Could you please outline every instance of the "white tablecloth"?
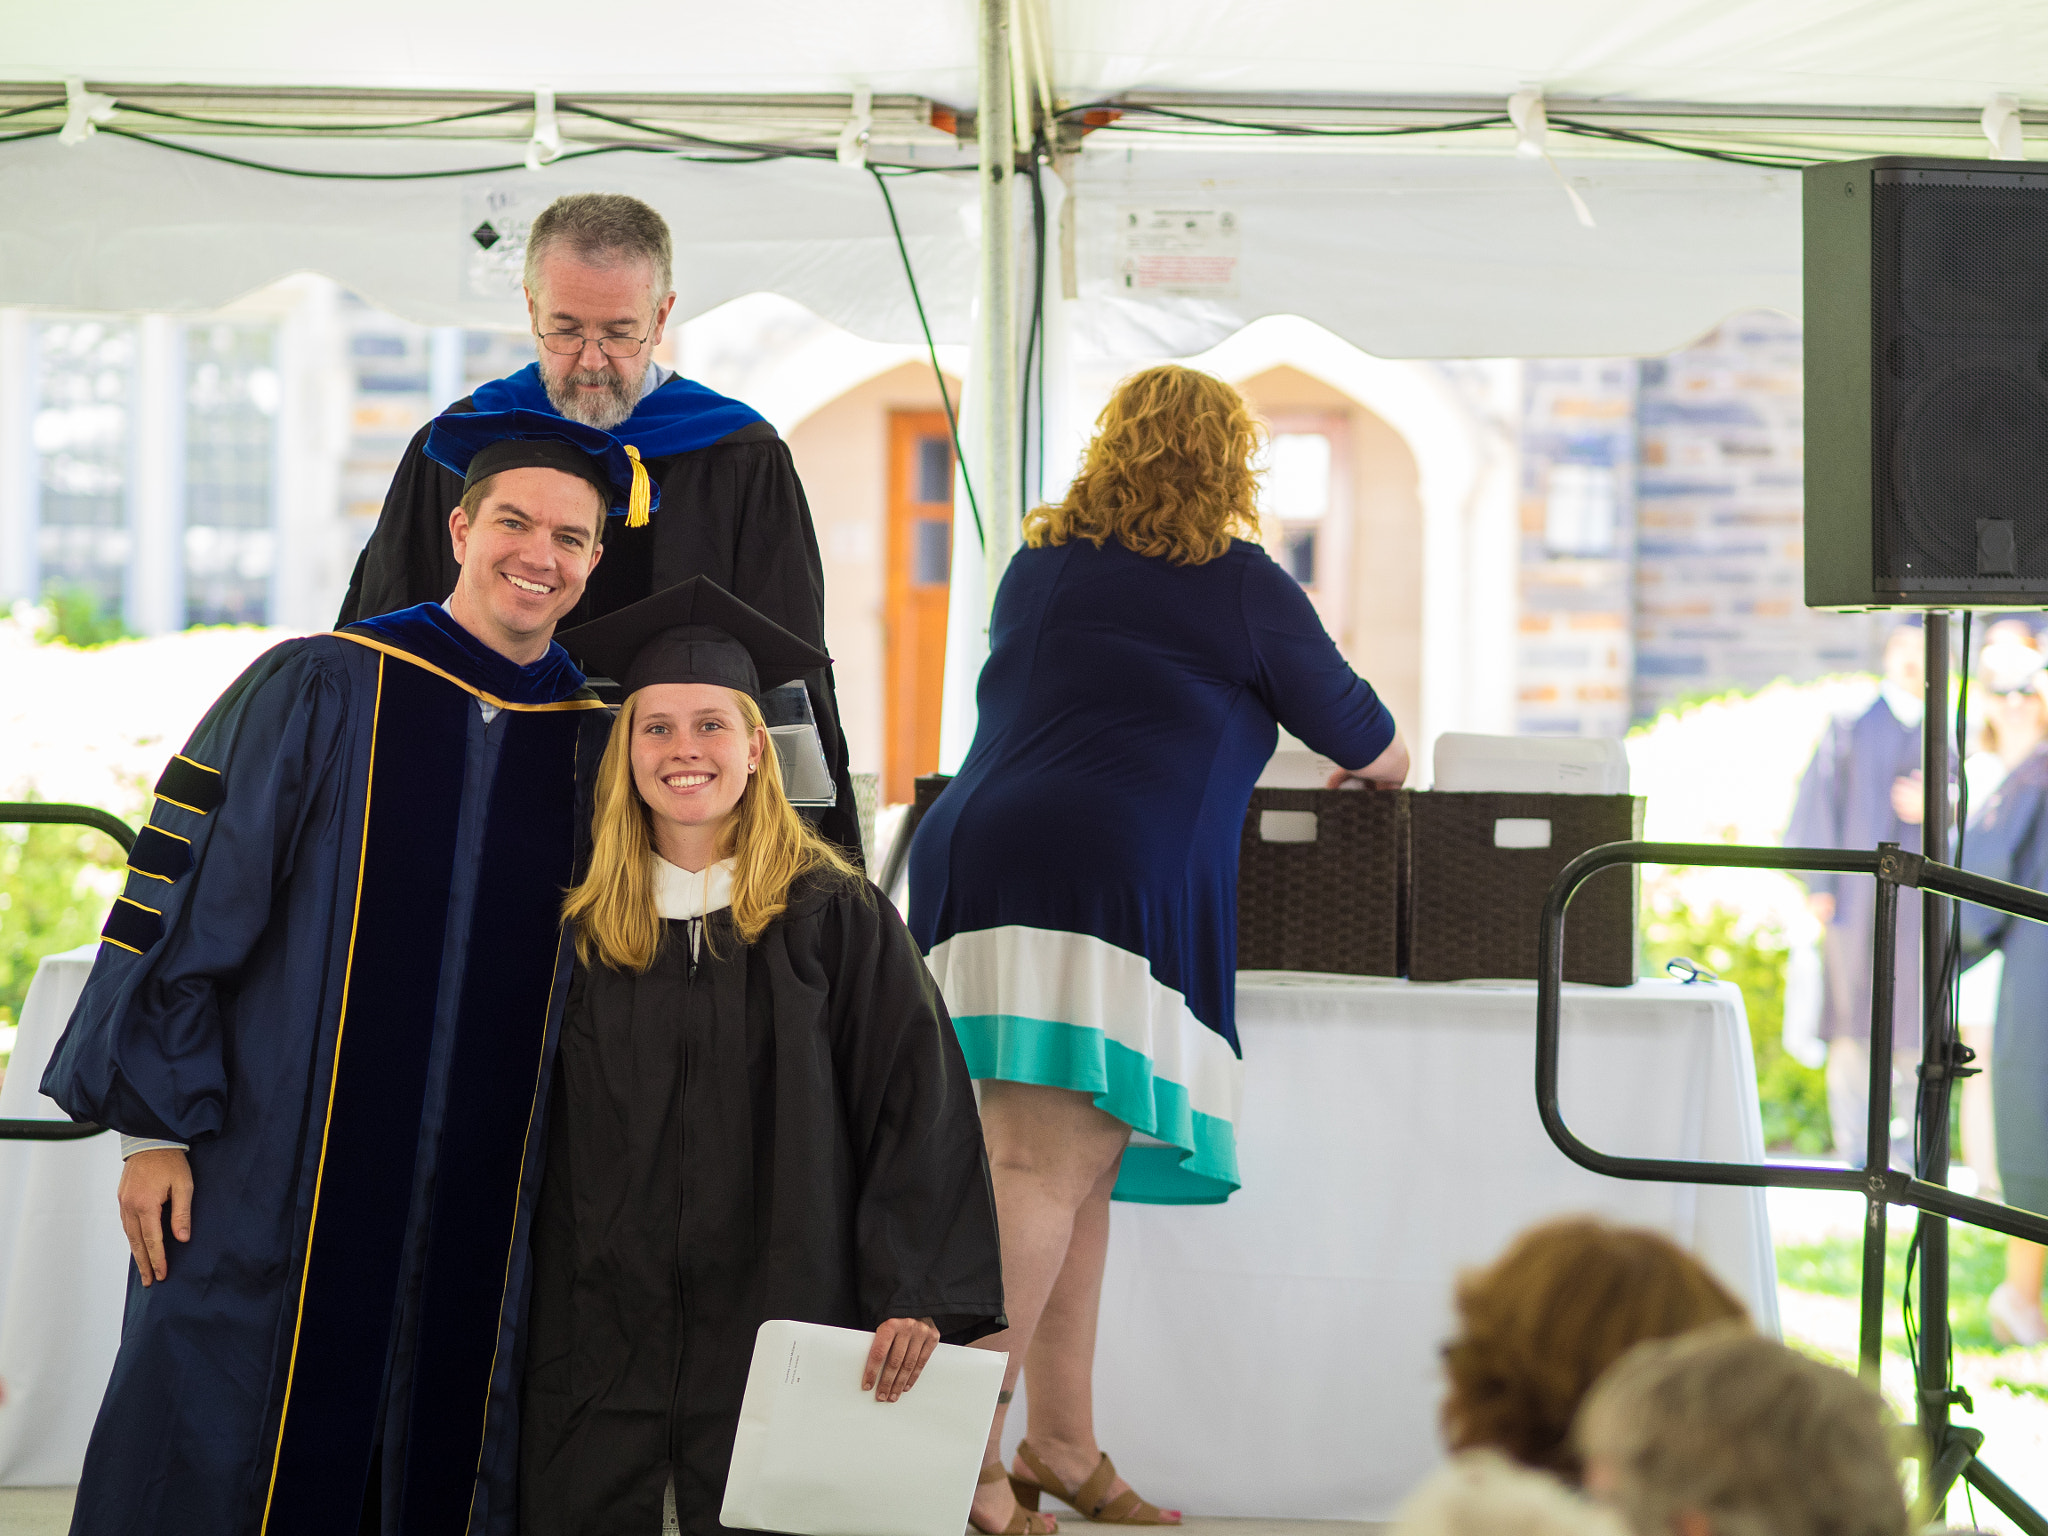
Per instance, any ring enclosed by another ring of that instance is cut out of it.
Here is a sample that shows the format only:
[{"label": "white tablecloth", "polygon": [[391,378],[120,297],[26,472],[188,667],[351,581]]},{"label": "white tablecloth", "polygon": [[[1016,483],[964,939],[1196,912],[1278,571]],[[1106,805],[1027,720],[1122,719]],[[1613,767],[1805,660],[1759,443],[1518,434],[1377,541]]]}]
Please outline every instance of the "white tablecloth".
[{"label": "white tablecloth", "polygon": [[[1492,1259],[1519,1230],[1552,1215],[1586,1211],[1662,1230],[1693,1250],[1776,1332],[1775,1267],[1763,1192],[1609,1180],[1573,1165],[1545,1137],[1534,1102],[1534,984],[1452,984],[1244,973],[1237,994],[1246,1088],[1239,1137],[1243,1189],[1220,1207],[1114,1206],[1095,1378],[1098,1438],[1146,1497],[1202,1515],[1384,1520],[1438,1457],[1439,1347],[1452,1330],[1451,1287],[1460,1269]],[[1622,1154],[1761,1162],[1763,1147],[1752,1055],[1740,993],[1732,985],[1652,980],[1627,989],[1567,988],[1560,1094],[1566,1121],[1594,1148]],[[1009,1420],[1012,1450],[1025,1413]]]},{"label": "white tablecloth", "polygon": [[[75,1484],[118,1344],[129,1259],[114,1197],[120,1173],[119,1139],[110,1132],[79,1141],[48,1143],[0,1140],[0,1376],[6,1382],[6,1401],[0,1408],[0,1486]],[[0,1099],[0,1117],[62,1120],[63,1113],[39,1092],[40,1078],[92,966],[96,943],[42,959],[27,995]]]}]

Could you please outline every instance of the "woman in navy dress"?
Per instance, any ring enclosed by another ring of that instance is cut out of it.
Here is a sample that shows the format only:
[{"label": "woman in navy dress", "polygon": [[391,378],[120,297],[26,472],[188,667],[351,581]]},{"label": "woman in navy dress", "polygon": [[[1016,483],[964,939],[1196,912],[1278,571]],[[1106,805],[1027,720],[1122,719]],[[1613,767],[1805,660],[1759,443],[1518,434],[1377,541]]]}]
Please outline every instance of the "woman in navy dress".
[{"label": "woman in navy dress", "polygon": [[1005,1412],[999,1407],[973,1517],[983,1532],[1048,1530],[1034,1511],[1046,1491],[1099,1522],[1176,1523],[1127,1488],[1095,1441],[1089,1387],[1111,1197],[1165,1203],[1219,1203],[1238,1187],[1236,1140],[1241,1068],[1233,1020],[1238,847],[1253,785],[1277,744],[1276,722],[1345,768],[1334,775],[1392,788],[1406,778],[1408,754],[1385,707],[1343,659],[1302,590],[1256,543],[1254,456],[1262,433],[1231,386],[1191,369],[1147,369],[1118,387],[1063,504],[1034,510],[996,597],[974,741],[960,772],[923,819],[911,849],[911,927],[944,994],[981,1099],[1000,1221],[1009,1330],[985,1340],[1031,1379],[1031,1431],[1007,1480],[997,1459]]}]

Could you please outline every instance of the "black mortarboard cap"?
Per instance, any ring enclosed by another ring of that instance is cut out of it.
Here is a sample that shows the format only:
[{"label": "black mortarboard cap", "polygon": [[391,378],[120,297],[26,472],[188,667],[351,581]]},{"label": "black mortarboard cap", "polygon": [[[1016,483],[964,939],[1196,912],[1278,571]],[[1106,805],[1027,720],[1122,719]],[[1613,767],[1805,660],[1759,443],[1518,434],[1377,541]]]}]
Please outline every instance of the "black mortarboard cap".
[{"label": "black mortarboard cap", "polygon": [[659,495],[636,451],[604,431],[552,413],[516,409],[496,412],[447,412],[433,420],[425,446],[427,456],[464,478],[465,491],[489,475],[516,468],[544,467],[584,478],[599,489],[612,513],[626,515],[629,526],[643,526]]},{"label": "black mortarboard cap", "polygon": [[555,636],[585,673],[616,679],[627,696],[647,685],[665,683],[708,683],[735,689],[759,700],[765,691],[831,664],[829,657],[703,576],[674,585],[628,606]]}]

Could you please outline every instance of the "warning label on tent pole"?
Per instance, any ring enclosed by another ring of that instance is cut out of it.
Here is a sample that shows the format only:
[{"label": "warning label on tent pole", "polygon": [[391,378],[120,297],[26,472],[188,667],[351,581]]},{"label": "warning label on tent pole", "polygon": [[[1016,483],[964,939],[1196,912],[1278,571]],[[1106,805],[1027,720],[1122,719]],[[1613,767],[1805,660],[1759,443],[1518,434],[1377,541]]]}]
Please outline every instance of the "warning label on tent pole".
[{"label": "warning label on tent pole", "polygon": [[1220,298],[1235,297],[1238,290],[1239,230],[1237,212],[1228,209],[1126,207],[1120,210],[1116,286],[1125,293]]}]

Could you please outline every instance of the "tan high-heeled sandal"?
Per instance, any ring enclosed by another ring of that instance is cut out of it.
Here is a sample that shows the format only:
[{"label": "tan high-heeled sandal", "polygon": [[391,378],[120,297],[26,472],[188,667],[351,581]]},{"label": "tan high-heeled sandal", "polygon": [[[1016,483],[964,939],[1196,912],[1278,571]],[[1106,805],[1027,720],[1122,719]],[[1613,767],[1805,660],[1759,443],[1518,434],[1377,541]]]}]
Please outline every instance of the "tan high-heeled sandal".
[{"label": "tan high-heeled sandal", "polygon": [[1037,1482],[1010,1474],[1010,1484],[1021,1508],[1036,1512],[1042,1492],[1069,1504],[1091,1522],[1129,1525],[1156,1526],[1172,1524],[1159,1508],[1143,1500],[1132,1488],[1110,1500],[1106,1492],[1119,1476],[1106,1452],[1087,1480],[1077,1489],[1068,1489],[1024,1440],[1018,1447],[1017,1455],[1035,1474]]},{"label": "tan high-heeled sandal", "polygon": [[[1035,1503],[1027,1509],[1020,1499],[1011,1519],[999,1532],[983,1532],[981,1536],[1047,1536],[1054,1528],[1049,1518],[1036,1512]],[[1007,1475],[1000,1461],[991,1461],[983,1467],[977,1481],[978,1486],[1002,1481]],[[969,1521],[973,1530],[981,1532],[982,1528],[974,1524],[971,1511]]]}]

